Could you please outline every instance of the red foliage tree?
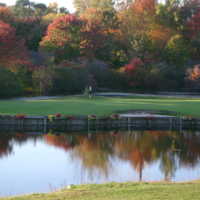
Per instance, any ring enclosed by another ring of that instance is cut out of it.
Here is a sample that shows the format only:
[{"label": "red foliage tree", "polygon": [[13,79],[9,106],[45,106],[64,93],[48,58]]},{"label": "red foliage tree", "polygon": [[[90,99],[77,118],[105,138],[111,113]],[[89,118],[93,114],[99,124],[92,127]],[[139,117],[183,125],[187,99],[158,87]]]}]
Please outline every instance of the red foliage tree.
[{"label": "red foliage tree", "polygon": [[8,24],[3,22],[4,21],[0,21],[0,61],[1,65],[8,67],[17,66],[15,65],[22,64],[27,64],[28,62],[24,45],[22,41],[18,41],[15,34],[15,29]]},{"label": "red foliage tree", "polygon": [[194,14],[188,22],[187,24],[188,34],[189,32],[189,37],[193,38],[192,39],[196,38],[197,35],[198,37],[200,30],[200,10],[195,14]]},{"label": "red foliage tree", "polygon": [[69,43],[75,40],[77,40],[78,39],[73,36],[76,36],[71,34],[74,33],[74,34],[79,32],[82,25],[82,21],[75,16],[73,15],[68,15],[70,14],[63,16],[56,19],[48,26],[47,34],[46,35],[41,43],[41,46],[52,48],[57,48],[62,47],[65,45],[69,45]]},{"label": "red foliage tree", "polygon": [[10,23],[14,21],[14,17],[10,9],[7,7],[0,6],[0,20],[1,20],[7,23]]},{"label": "red foliage tree", "polygon": [[52,51],[56,57],[56,61],[60,62],[64,60],[71,60],[76,57],[82,56],[104,58],[108,55],[103,52],[112,52],[109,48],[111,45],[112,39],[115,34],[115,29],[113,29],[115,18],[114,13],[110,12],[104,12],[98,9],[88,9],[80,18],[69,14],[58,18],[53,21],[48,27],[47,33],[40,44],[44,49],[48,51]]},{"label": "red foliage tree", "polygon": [[143,61],[139,58],[133,58],[129,64],[125,65],[124,70],[126,73],[131,75],[134,74],[134,73],[138,68],[139,67],[143,65]]},{"label": "red foliage tree", "polygon": [[192,81],[195,81],[200,80],[200,65],[195,65],[192,69],[188,69],[187,73],[188,75],[188,79]]},{"label": "red foliage tree", "polygon": [[40,44],[42,48],[46,49],[47,51],[51,51],[55,53],[56,57],[56,59],[60,61],[59,62],[68,58],[76,57],[79,53],[80,49],[80,43],[81,39],[80,36],[81,29],[83,26],[84,22],[80,19],[74,15],[68,14],[67,15],[57,18],[51,23],[48,27],[47,33]]}]

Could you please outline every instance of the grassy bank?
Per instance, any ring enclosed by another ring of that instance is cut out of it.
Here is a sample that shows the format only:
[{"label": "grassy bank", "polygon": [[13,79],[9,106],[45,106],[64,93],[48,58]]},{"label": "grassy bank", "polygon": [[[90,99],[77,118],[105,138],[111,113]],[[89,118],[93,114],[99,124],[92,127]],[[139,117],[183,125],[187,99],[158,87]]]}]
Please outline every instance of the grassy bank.
[{"label": "grassy bank", "polygon": [[20,113],[32,115],[46,115],[58,113],[73,115],[85,115],[92,114],[101,115],[110,114],[117,110],[144,109],[169,110],[179,112],[185,115],[189,115],[200,116],[200,99],[193,99],[173,98],[145,97],[123,98],[116,98],[96,97],[92,99],[81,97],[67,97],[63,98],[44,100],[0,100],[0,114],[18,114]]},{"label": "grassy bank", "polygon": [[194,182],[192,183],[177,183],[173,184],[167,183],[124,183],[122,184],[118,183],[114,183],[99,185],[90,185],[74,186],[70,189],[64,189],[60,191],[52,193],[46,194],[35,194],[23,196],[8,198],[0,198],[0,200],[191,200],[199,200],[200,194],[200,182]]}]

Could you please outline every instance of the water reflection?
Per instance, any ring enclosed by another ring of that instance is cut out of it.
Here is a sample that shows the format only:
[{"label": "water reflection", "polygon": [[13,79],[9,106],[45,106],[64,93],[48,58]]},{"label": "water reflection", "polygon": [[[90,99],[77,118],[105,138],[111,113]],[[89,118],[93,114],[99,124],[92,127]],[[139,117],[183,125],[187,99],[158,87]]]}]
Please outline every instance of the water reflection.
[{"label": "water reflection", "polygon": [[[185,174],[190,168],[190,174],[192,168],[192,175],[187,180],[199,178],[200,164],[200,132],[196,132],[158,131],[147,131],[117,132],[113,131],[111,132],[104,132],[84,134],[68,133],[57,135],[52,134],[40,135],[28,135],[24,133],[8,134],[1,134],[0,139],[0,162],[6,162],[6,157],[11,159],[13,154],[19,155],[19,150],[15,153],[15,149],[23,149],[25,145],[34,144],[30,149],[36,148],[41,153],[47,149],[52,148],[63,151],[62,158],[66,156],[70,158],[65,164],[67,165],[63,167],[63,163],[57,161],[60,168],[65,168],[66,173],[60,174],[58,176],[67,176],[68,184],[87,183],[92,182],[92,177],[99,176],[94,180],[99,180],[99,182],[114,181],[129,181],[129,175],[122,176],[127,173],[123,171],[130,167],[132,172],[137,174],[139,181],[144,180],[161,180],[159,173],[166,181],[175,180],[185,180]],[[36,165],[44,166],[46,171],[57,174],[46,160],[41,160]],[[52,155],[48,155],[52,162],[61,155],[60,151],[53,151]],[[25,152],[29,155],[30,158],[39,157],[30,150]],[[86,181],[77,176],[82,176],[82,174],[88,172],[88,177]],[[184,169],[183,173],[177,179],[179,172]],[[70,177],[73,171],[74,175],[77,178]],[[152,172],[144,172],[150,168]],[[78,166],[82,169],[78,171]],[[133,178],[130,174],[131,180]],[[79,182],[75,181],[79,179]]]},{"label": "water reflection", "polygon": [[41,136],[28,135],[24,133],[6,134],[0,133],[0,158],[4,157],[8,157],[9,155],[13,153],[13,149],[15,145],[22,145],[28,141],[32,141],[36,142],[37,139],[41,139],[43,137]]},{"label": "water reflection", "polygon": [[74,159],[79,159],[82,161],[82,165],[88,170],[98,169],[103,175],[108,176],[109,174],[109,170],[112,169],[110,159],[112,156],[116,156],[122,160],[129,161],[133,167],[138,173],[140,182],[142,179],[142,172],[145,166],[147,166],[156,161],[160,161],[160,170],[164,173],[165,180],[169,181],[174,175],[176,171],[180,167],[194,167],[199,164],[200,154],[200,133],[196,132],[195,133],[171,131],[136,131],[131,133],[127,132],[119,132],[101,133],[93,134],[88,136],[84,135],[80,135],[54,136],[44,136],[47,143],[63,149],[67,151],[72,147],[71,156]]}]

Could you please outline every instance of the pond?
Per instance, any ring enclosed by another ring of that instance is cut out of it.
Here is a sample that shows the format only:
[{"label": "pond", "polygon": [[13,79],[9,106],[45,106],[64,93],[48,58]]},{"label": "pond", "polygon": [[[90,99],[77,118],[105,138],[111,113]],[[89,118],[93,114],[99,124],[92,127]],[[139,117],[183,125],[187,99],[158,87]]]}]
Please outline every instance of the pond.
[{"label": "pond", "polygon": [[175,131],[111,131],[110,132],[78,133],[44,134],[16,133],[12,134],[2,133],[0,135],[0,196],[5,196],[53,191],[59,188],[72,184],[100,183],[111,182],[142,181],[160,181],[164,180],[171,181],[188,181],[200,178],[200,132],[188,131],[179,132]]}]

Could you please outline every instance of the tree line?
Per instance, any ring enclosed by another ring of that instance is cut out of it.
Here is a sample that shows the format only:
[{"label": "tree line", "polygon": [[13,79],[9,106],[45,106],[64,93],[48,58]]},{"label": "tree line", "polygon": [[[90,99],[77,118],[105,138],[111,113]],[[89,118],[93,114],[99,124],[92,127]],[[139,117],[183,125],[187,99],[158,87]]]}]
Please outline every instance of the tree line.
[{"label": "tree line", "polygon": [[50,3],[48,6],[42,3],[37,3],[27,0],[17,0],[15,6],[10,6],[0,3],[0,97],[5,97],[23,95],[43,95],[70,94],[83,92],[85,87],[91,85],[98,90],[143,91],[199,91],[200,79],[200,0],[167,0],[163,1],[153,0],[74,0],[75,13],[71,13],[64,7],[60,7],[55,3]]}]

